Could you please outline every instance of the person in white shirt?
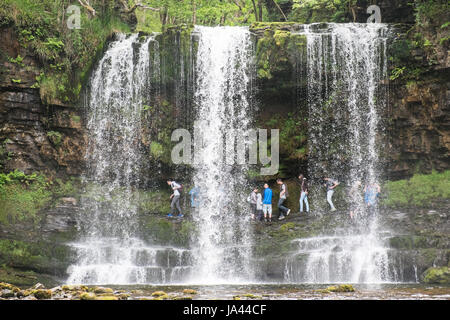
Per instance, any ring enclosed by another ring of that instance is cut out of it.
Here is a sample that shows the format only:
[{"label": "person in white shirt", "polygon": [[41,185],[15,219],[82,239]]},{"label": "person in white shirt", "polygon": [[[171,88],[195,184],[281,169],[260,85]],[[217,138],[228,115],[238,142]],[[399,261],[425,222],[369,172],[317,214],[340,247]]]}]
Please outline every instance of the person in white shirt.
[{"label": "person in white shirt", "polygon": [[171,204],[171,212],[167,215],[169,218],[174,216],[175,211],[175,207],[177,209],[179,214],[178,215],[179,218],[183,217],[180,204],[180,195],[181,195],[179,190],[180,188],[181,190],[182,186],[172,179],[168,179],[170,180],[167,180],[168,185],[170,185],[173,191],[172,196],[171,194],[170,199],[172,199]]}]

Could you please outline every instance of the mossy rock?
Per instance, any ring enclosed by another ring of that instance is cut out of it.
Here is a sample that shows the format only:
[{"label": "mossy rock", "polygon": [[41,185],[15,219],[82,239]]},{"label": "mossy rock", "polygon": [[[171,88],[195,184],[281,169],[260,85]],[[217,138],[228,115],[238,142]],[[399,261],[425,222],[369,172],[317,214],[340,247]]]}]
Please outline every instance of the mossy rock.
[{"label": "mossy rock", "polygon": [[52,291],[47,289],[37,289],[39,290],[34,290],[32,293],[34,296],[35,297],[40,300],[51,299],[52,295]]},{"label": "mossy rock", "polygon": [[93,291],[96,294],[113,294],[114,290],[110,288],[100,287],[95,287]]},{"label": "mossy rock", "polygon": [[90,288],[86,286],[80,285],[64,285],[60,288],[64,291],[88,291]]},{"label": "mossy rock", "polygon": [[166,300],[170,299],[170,296],[167,294],[163,294],[165,295],[160,295],[155,297],[153,300]]},{"label": "mossy rock", "polygon": [[450,268],[448,267],[431,267],[426,270],[423,274],[423,281],[424,283],[437,284],[450,284]]},{"label": "mossy rock", "polygon": [[126,293],[122,293],[118,295],[118,298],[121,300],[128,300],[128,299],[130,296],[131,295]]},{"label": "mossy rock", "polygon": [[255,295],[250,293],[248,293],[240,295],[240,297],[244,297],[250,299],[262,299],[262,296]]},{"label": "mossy rock", "polygon": [[199,293],[195,290],[193,289],[184,289],[183,292],[185,294],[195,295]]},{"label": "mossy rock", "polygon": [[171,298],[173,300],[191,300],[193,299],[192,296],[176,296]]},{"label": "mossy rock", "polygon": [[112,301],[119,300],[119,297],[111,295],[107,295],[103,296],[98,296],[93,300],[101,300]]},{"label": "mossy rock", "polygon": [[2,289],[4,290],[0,290],[0,297],[4,299],[6,299],[15,297],[15,294],[12,290],[8,289]]},{"label": "mossy rock", "polygon": [[1,290],[5,289],[10,290],[14,292],[19,292],[20,290],[19,288],[13,285],[8,283],[0,282],[0,290]]},{"label": "mossy rock", "polygon": [[167,293],[163,291],[156,291],[152,293],[153,298],[154,297],[158,297],[162,296],[167,295]]},{"label": "mossy rock", "polygon": [[355,292],[355,290],[353,286],[349,284],[342,284],[342,285],[326,287],[328,288],[326,290],[330,292]]},{"label": "mossy rock", "polygon": [[89,292],[84,292],[80,294],[80,300],[96,300],[97,297],[95,293]]}]

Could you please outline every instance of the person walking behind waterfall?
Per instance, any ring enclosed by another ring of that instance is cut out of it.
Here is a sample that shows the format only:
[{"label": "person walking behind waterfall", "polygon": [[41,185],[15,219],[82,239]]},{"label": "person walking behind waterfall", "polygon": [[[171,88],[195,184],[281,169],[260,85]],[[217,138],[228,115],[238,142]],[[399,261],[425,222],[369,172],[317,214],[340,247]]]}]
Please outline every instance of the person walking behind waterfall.
[{"label": "person walking behind waterfall", "polygon": [[[265,222],[272,222],[272,197],[273,193],[271,189],[269,187],[268,183],[265,183],[264,185],[263,204],[263,210],[264,218]],[[267,220],[267,216],[268,214],[268,218]]]},{"label": "person walking behind waterfall", "polygon": [[283,205],[284,201],[286,200],[288,196],[288,192],[287,187],[285,183],[283,183],[282,179],[278,178],[277,180],[277,184],[280,185],[280,197],[278,203],[278,208],[280,213],[279,216],[278,220],[284,220],[285,218],[285,214],[288,216],[291,210]]},{"label": "person walking behind waterfall", "polygon": [[258,189],[259,188],[255,187],[250,195],[247,200],[248,200],[250,204],[251,218],[253,220],[255,220],[255,217],[257,213],[257,195]]},{"label": "person walking behind waterfall", "polygon": [[170,185],[173,191],[172,195],[170,196],[171,202],[171,212],[167,215],[170,219],[175,213],[175,207],[178,211],[178,217],[181,218],[183,217],[182,211],[180,205],[180,195],[181,197],[180,191],[182,188],[182,186],[172,179],[168,179],[170,180],[167,180],[168,185]]},{"label": "person walking behind waterfall", "polygon": [[309,213],[309,209],[308,196],[307,198],[308,192],[308,187],[306,178],[302,175],[304,174],[300,174],[299,177],[300,182],[301,184],[301,188],[300,201],[299,199],[300,205],[300,213],[304,212],[303,211],[303,202],[305,202],[306,208],[306,213]]},{"label": "person walking behind waterfall", "polygon": [[339,185],[339,182],[336,180],[328,177],[324,177],[323,179],[325,182],[324,186],[326,186],[327,190],[327,201],[330,205],[332,213],[333,212],[337,210],[334,205],[332,201],[332,197],[334,193],[334,189]]},{"label": "person walking behind waterfall", "polygon": [[257,199],[256,210],[257,214],[256,218],[258,221],[262,221],[263,212],[262,209],[263,207],[262,196],[260,192],[257,192]]}]

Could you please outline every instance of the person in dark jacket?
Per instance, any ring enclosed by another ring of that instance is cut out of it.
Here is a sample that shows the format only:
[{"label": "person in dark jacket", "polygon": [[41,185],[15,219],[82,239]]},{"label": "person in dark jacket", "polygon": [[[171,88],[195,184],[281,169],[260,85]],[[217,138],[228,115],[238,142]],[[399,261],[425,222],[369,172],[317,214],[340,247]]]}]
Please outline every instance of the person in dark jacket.
[{"label": "person in dark jacket", "polygon": [[287,217],[289,214],[291,210],[283,205],[283,202],[287,199],[288,195],[288,192],[286,184],[281,180],[283,179],[278,178],[276,183],[280,185],[280,197],[278,203],[278,208],[280,213],[279,216],[278,220],[284,220],[285,218],[285,213]]}]

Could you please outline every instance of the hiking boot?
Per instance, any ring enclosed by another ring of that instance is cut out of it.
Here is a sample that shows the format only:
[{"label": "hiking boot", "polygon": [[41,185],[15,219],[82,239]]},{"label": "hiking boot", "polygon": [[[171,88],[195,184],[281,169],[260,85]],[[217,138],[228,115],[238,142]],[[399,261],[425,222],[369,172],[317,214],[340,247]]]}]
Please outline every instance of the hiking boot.
[{"label": "hiking boot", "polygon": [[286,214],[287,217],[289,215],[291,210],[289,208]]},{"label": "hiking boot", "polygon": [[185,217],[184,216],[183,214],[180,214],[176,217],[181,218]]},{"label": "hiking boot", "polygon": [[267,217],[266,219],[265,217],[264,220],[267,224],[268,220]]},{"label": "hiking boot", "polygon": [[337,209],[336,208],[332,208],[331,211],[332,212],[337,211]]},{"label": "hiking boot", "polygon": [[167,216],[168,218],[172,218],[173,216],[170,212]]},{"label": "hiking boot", "polygon": [[284,216],[280,216],[278,219],[279,221],[280,219],[280,221],[285,219],[285,217]]}]

